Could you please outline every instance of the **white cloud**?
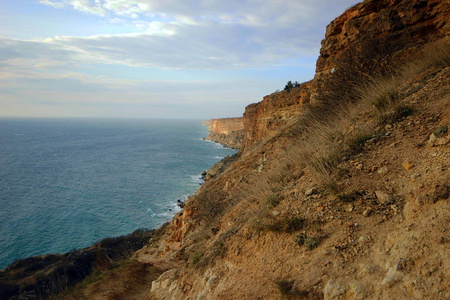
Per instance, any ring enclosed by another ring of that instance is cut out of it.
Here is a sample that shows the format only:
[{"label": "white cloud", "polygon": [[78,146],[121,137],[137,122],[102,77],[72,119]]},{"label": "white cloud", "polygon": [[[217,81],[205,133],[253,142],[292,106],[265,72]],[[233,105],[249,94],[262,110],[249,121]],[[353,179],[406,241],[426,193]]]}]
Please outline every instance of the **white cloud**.
[{"label": "white cloud", "polygon": [[[225,1],[203,0],[141,0],[38,0],[41,4],[58,9],[72,10],[89,14],[89,24],[95,24],[94,19],[107,26],[106,34],[63,36],[49,36],[40,40],[25,40],[0,38],[0,106],[11,107],[11,111],[20,111],[20,104],[33,103],[29,108],[44,111],[45,104],[52,105],[51,113],[70,114],[70,110],[88,114],[88,109],[76,106],[84,104],[98,107],[97,115],[106,113],[105,105],[142,105],[141,113],[149,114],[157,106],[162,110],[178,109],[181,117],[189,106],[197,111],[209,111],[212,102],[218,117],[231,105],[236,113],[228,116],[237,115],[242,112],[245,105],[260,99],[269,81],[260,80],[190,81],[145,80],[135,81],[82,74],[88,67],[101,65],[111,73],[117,65],[139,67],[148,70],[202,70],[203,78],[211,70],[231,70],[237,74],[236,70],[257,69],[275,70],[282,65],[296,66],[301,63],[300,57],[318,55],[318,50],[327,24],[347,7],[356,2],[352,0],[331,1],[327,0],[282,0],[276,1],[254,0],[231,0]],[[59,104],[67,104],[66,112],[54,107]],[[119,78],[119,73],[110,75]],[[120,108],[114,113],[120,113]]]},{"label": "white cloud", "polygon": [[305,0],[301,1],[283,0],[276,1],[248,0],[210,1],[167,0],[163,1],[149,0],[138,1],[130,0],[99,0],[95,1],[81,0],[41,0],[42,4],[70,8],[103,16],[109,15],[115,24],[128,23],[135,27],[137,31],[124,34],[99,35],[87,37],[57,37],[52,40],[53,44],[79,53],[78,58],[134,66],[148,66],[162,68],[187,68],[194,69],[239,68],[272,66],[280,64],[280,60],[318,53],[325,26],[334,16],[328,11],[334,11],[333,6],[341,6],[345,3],[354,3],[354,1],[346,0],[338,4],[324,0]]}]

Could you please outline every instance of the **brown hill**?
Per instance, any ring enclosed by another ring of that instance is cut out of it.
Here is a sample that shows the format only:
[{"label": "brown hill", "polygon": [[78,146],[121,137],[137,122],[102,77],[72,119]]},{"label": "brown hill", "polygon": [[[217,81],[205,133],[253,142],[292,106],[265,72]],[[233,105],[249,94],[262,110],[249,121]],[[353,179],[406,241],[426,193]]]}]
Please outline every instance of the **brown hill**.
[{"label": "brown hill", "polygon": [[207,181],[197,193],[187,201],[185,210],[176,216],[160,239],[154,241],[138,252],[137,259],[142,262],[158,263],[169,270],[153,283],[147,299],[277,299],[281,298],[370,299],[400,299],[449,298],[449,206],[450,158],[448,125],[450,121],[448,26],[445,21],[449,14],[449,4],[441,1],[366,1],[351,9],[331,23],[323,42],[315,79],[297,88],[267,96],[262,102],[250,105],[244,114],[244,143],[240,154],[221,165],[222,172]]}]

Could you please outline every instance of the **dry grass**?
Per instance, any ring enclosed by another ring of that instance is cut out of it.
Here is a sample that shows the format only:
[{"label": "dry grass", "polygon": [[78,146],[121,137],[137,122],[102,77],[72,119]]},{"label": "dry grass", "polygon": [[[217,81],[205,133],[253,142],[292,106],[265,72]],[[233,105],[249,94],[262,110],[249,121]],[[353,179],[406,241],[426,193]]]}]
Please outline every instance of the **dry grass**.
[{"label": "dry grass", "polygon": [[[334,99],[341,104],[323,103],[306,111],[299,118],[297,128],[298,141],[295,146],[291,148],[290,156],[295,163],[302,167],[307,167],[315,173],[317,177],[325,183],[329,182],[336,171],[336,167],[344,160],[351,156],[364,151],[365,142],[378,134],[377,126],[395,123],[413,113],[413,109],[403,102],[403,96],[400,90],[401,86],[410,78],[431,67],[441,68],[450,66],[450,45],[448,41],[441,41],[437,44],[423,51],[427,54],[419,59],[413,61],[402,67],[398,68],[397,72],[391,71],[385,76],[366,78],[365,82],[350,83],[346,86],[335,87],[339,90],[353,89],[351,99],[346,99],[341,97]],[[363,118],[365,122],[357,122]],[[327,99],[328,103],[333,99]]]}]

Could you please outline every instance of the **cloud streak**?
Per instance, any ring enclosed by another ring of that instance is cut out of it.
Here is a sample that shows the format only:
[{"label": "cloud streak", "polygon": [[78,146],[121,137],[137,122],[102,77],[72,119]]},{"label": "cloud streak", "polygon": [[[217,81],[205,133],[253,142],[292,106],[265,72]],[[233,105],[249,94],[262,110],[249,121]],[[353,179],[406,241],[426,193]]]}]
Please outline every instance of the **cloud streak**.
[{"label": "cloud streak", "polygon": [[[97,106],[114,105],[142,105],[149,114],[154,106],[160,111],[169,111],[175,107],[191,108],[198,113],[214,103],[217,112],[226,112],[230,106],[236,111],[229,116],[241,114],[246,104],[256,101],[282,85],[267,77],[270,71],[279,72],[280,68],[297,68],[295,78],[276,78],[280,81],[310,79],[313,75],[314,63],[327,24],[347,7],[357,2],[352,0],[331,1],[325,0],[279,1],[245,0],[216,1],[212,0],[141,0],[39,0],[40,7],[52,12],[60,12],[70,17],[71,23],[60,25],[69,26],[73,35],[47,35],[44,31],[39,38],[33,37],[28,38],[0,37],[0,104],[15,112],[20,111],[21,103],[29,108],[36,108],[43,114],[45,105],[67,104],[73,112],[73,105],[77,106],[81,114],[81,105]],[[129,80],[119,73],[124,68],[132,68],[151,75],[152,80]],[[91,23],[83,24],[83,31],[91,25],[103,29],[93,34],[75,34],[78,17]],[[187,78],[174,80],[169,75],[183,71]],[[255,74],[258,70],[266,75],[245,79],[245,74]],[[94,69],[100,65],[105,71],[100,77]],[[165,79],[158,79],[158,72],[165,75]],[[106,110],[103,106],[97,113],[102,114]],[[217,76],[221,72],[233,75]],[[303,73],[305,64],[309,73]],[[121,114],[119,110],[110,114]],[[190,76],[197,76],[195,81]]]}]

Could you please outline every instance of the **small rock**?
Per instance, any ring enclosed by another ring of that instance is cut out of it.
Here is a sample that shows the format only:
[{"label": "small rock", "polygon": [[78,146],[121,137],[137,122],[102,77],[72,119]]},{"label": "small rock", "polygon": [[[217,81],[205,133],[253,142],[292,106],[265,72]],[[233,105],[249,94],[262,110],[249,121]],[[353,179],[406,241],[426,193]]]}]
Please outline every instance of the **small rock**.
[{"label": "small rock", "polygon": [[414,166],[414,164],[410,162],[407,161],[407,162],[402,163],[402,165],[405,170],[409,170],[413,168]]},{"label": "small rock", "polygon": [[207,281],[206,285],[210,291],[212,289],[217,285],[218,277],[216,274],[213,274]]},{"label": "small rock", "polygon": [[427,201],[426,197],[421,195],[420,195],[418,196],[417,196],[415,200],[416,204],[420,206],[426,203]]},{"label": "small rock", "polygon": [[317,194],[318,192],[317,188],[311,188],[305,191],[305,196],[310,196],[314,194]]},{"label": "small rock", "polygon": [[365,236],[361,236],[358,240],[358,242],[362,244],[368,241],[368,238]]},{"label": "small rock", "polygon": [[381,284],[389,288],[390,288],[400,281],[401,281],[403,276],[401,272],[399,272],[394,268],[390,268],[388,272],[386,274]]},{"label": "small rock", "polygon": [[395,216],[396,214],[397,216],[399,209],[396,205],[395,205],[390,205],[390,207],[393,211]]},{"label": "small rock", "polygon": [[363,213],[363,216],[366,217],[367,217],[371,214],[372,210],[369,206],[368,208],[365,209]]},{"label": "small rock", "polygon": [[346,209],[347,212],[352,212],[354,208],[354,207],[351,203]]},{"label": "small rock", "polygon": [[273,217],[274,215],[275,217],[280,215],[280,212],[278,211],[273,211],[272,213]]},{"label": "small rock", "polygon": [[324,299],[336,299],[345,294],[346,292],[346,285],[341,282],[337,280],[331,279],[326,285],[323,292],[324,292]]},{"label": "small rock", "polygon": [[386,166],[384,166],[379,169],[378,170],[378,174],[383,175],[387,173],[388,171],[388,167]]},{"label": "small rock", "polygon": [[367,294],[367,290],[364,286],[359,283],[351,283],[349,284],[348,285],[348,290],[347,295],[348,293],[348,299],[365,299]]},{"label": "small rock", "polygon": [[390,204],[392,202],[392,198],[391,195],[388,194],[383,192],[384,191],[375,191],[375,194],[377,198],[380,202],[381,203],[385,205]]},{"label": "small rock", "polygon": [[432,135],[431,133],[429,140],[428,139],[428,144],[433,147],[438,146],[445,145],[449,143],[450,141],[450,136],[444,137],[438,137],[433,133]]}]

